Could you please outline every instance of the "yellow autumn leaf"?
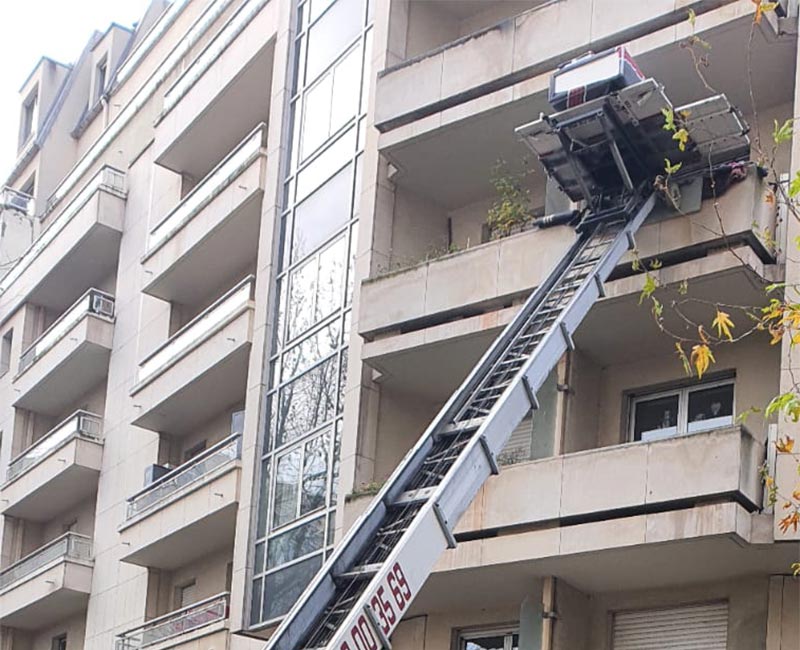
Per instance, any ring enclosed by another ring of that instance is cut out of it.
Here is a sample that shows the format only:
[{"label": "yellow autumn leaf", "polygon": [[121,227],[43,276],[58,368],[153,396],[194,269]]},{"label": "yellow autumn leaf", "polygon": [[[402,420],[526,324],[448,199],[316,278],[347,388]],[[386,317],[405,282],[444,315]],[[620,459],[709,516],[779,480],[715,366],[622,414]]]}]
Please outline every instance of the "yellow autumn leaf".
[{"label": "yellow autumn leaf", "polygon": [[798,501],[800,501],[800,488],[799,486],[792,494],[792,498]]},{"label": "yellow autumn leaf", "polygon": [[729,314],[720,310],[717,310],[716,315],[712,323],[712,327],[716,328],[718,337],[720,338],[725,337],[730,341],[733,339],[731,331],[735,326],[731,319]]},{"label": "yellow autumn leaf", "polygon": [[689,139],[689,135],[688,131],[684,128],[680,128],[673,134],[672,139],[678,141],[679,151],[685,151],[685,149]]},{"label": "yellow autumn leaf", "polygon": [[702,378],[712,362],[716,362],[711,350],[707,344],[698,344],[693,346],[691,354],[691,362],[698,374],[698,378]]},{"label": "yellow autumn leaf", "polygon": [[776,442],[776,448],[778,452],[785,453],[792,453],[794,447],[795,441],[792,437],[787,435]]}]

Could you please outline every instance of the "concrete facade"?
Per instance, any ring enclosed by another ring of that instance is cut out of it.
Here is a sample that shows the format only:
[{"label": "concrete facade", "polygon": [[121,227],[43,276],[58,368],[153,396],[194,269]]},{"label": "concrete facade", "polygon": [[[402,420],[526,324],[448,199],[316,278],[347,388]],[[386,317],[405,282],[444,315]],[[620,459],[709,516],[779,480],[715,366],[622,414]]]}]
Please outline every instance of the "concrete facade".
[{"label": "concrete facade", "polygon": [[[772,150],[772,126],[800,113],[798,2],[787,0],[755,25],[755,2],[734,0],[154,0],[134,29],[115,25],[94,34],[72,65],[41,59],[20,89],[20,143],[0,209],[0,650],[260,649],[303,588],[484,351],[575,239],[572,227],[528,228],[493,239],[485,221],[495,195],[489,178],[498,159],[519,170],[536,216],[565,200],[515,138],[514,128],[547,111],[547,79],[557,65],[586,52],[624,44],[677,105],[725,91],[750,123],[754,160],[767,151],[772,169],[787,179],[800,170],[800,134]],[[398,650],[614,650],[626,615],[640,612],[640,624],[708,606],[722,612],[726,650],[797,650],[800,646],[800,584],[789,567],[800,560],[800,538],[781,533],[758,471],[764,461],[791,493],[800,455],[772,453],[775,440],[798,426],[757,413],[740,422],[737,415],[792,387],[796,352],[759,331],[715,351],[717,361],[703,380],[685,375],[670,338],[655,326],[629,255],[618,267],[539,396],[542,409],[518,428],[501,458],[502,471],[485,484],[455,529],[458,546],[445,552],[391,640]],[[799,225],[773,198],[775,189],[751,164],[744,180],[712,196],[682,197],[679,211],[662,203],[636,236],[640,257],[661,262],[653,272],[663,285],[690,287],[686,320],[711,323],[703,304],[763,307],[769,283],[796,281],[800,263],[792,252]],[[636,415],[656,398],[677,405],[677,423],[641,430]],[[730,406],[708,426],[688,414],[710,394]],[[748,327],[741,311],[731,314],[740,330]]]}]

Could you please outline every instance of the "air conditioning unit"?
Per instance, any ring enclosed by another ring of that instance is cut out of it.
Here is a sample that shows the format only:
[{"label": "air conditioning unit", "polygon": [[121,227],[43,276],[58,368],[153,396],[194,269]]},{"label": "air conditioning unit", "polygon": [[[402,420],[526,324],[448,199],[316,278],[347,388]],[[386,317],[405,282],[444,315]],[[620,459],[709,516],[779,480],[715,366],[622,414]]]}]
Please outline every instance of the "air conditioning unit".
[{"label": "air conditioning unit", "polygon": [[15,210],[29,216],[33,216],[34,207],[33,198],[29,195],[7,187],[2,190],[2,209],[8,209]]},{"label": "air conditioning unit", "polygon": [[144,482],[145,486],[152,484],[170,471],[170,467],[156,464],[148,466],[145,470],[145,478]]}]

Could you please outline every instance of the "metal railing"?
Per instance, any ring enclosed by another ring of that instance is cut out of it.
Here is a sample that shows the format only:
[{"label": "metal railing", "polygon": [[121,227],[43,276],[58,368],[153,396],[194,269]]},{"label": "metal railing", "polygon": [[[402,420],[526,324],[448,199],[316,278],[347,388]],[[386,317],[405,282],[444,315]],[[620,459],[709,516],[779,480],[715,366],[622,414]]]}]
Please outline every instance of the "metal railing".
[{"label": "metal railing", "polygon": [[163,641],[201,628],[216,622],[227,620],[229,608],[229,592],[225,592],[151,620],[139,627],[117,636],[114,650],[136,650],[159,643]]},{"label": "metal railing", "polygon": [[72,439],[77,437],[99,442],[102,436],[102,417],[83,410],[79,410],[53,428],[9,463],[6,480],[11,481],[25,472]]},{"label": "metal railing", "polygon": [[88,562],[92,560],[92,541],[89,537],[72,532],[68,532],[53,540],[0,572],[0,591],[29,576],[44,567],[58,560],[74,560]]},{"label": "metal railing", "polygon": [[34,213],[34,201],[32,196],[28,194],[7,186],[2,189],[0,196],[0,208],[5,209],[12,209],[21,212],[31,218]]},{"label": "metal railing", "polygon": [[252,299],[255,284],[253,276],[248,276],[174,334],[141,362],[138,374],[139,387],[163,369],[187,353],[232,320],[246,309]]},{"label": "metal railing", "polygon": [[148,245],[148,255],[156,250],[195,216],[221,191],[232,183],[252,161],[256,159],[265,145],[267,126],[262,123],[242,140],[212,171],[207,174],[193,190],[151,230]]},{"label": "metal railing", "polygon": [[[101,189],[124,197],[124,173],[112,167],[106,166],[98,171],[75,197],[54,217],[17,262],[0,281],[0,293],[5,292],[9,287],[57,236],[88,201],[95,192]],[[48,204],[47,213],[53,208]]]},{"label": "metal railing", "polygon": [[31,344],[26,349],[22,354],[19,363],[18,375],[23,372],[70,331],[86,314],[93,314],[110,318],[114,317],[115,300],[113,296],[96,289],[90,289]]},{"label": "metal railing", "polygon": [[128,498],[127,520],[154,509],[185,488],[201,481],[215,470],[241,458],[241,434],[237,433],[229,437],[161,477],[132,496]]}]

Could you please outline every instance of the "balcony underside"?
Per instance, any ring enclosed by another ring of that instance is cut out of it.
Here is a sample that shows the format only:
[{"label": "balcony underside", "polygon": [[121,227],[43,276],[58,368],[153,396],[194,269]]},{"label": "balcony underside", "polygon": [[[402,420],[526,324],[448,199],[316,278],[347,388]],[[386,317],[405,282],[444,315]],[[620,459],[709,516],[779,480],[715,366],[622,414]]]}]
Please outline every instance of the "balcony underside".
[{"label": "balcony underside", "polygon": [[[205,286],[203,282],[197,282],[199,277],[213,278],[215,283],[222,285],[231,285],[241,275],[243,264],[248,260],[255,260],[257,254],[261,204],[261,192],[256,182],[256,186],[251,186],[246,199],[225,215],[219,225],[211,231],[204,229],[202,237],[195,232],[202,223],[199,214],[160,249],[144,262],[144,268],[152,272],[152,281],[142,290],[150,295],[167,300],[176,300],[191,305],[198,299]],[[229,190],[241,192],[241,181],[236,180],[223,194]],[[203,208],[204,212],[214,209],[213,204]],[[260,158],[253,165],[260,169]],[[179,238],[184,238],[179,242],[172,242]]]},{"label": "balcony underside", "polygon": [[0,618],[3,626],[28,630],[42,630],[87,609],[91,584],[92,568],[78,562],[62,561],[48,569],[16,584],[0,595]]},{"label": "balcony underside", "polygon": [[797,557],[796,544],[761,545],[753,542],[753,529],[763,524],[768,531],[769,522],[759,520],[760,515],[749,516],[740,506],[729,503],[703,506],[697,508],[583,524],[569,527],[546,529],[465,542],[443,555],[410,611],[410,616],[420,612],[479,608],[487,602],[521,602],[536,580],[547,575],[562,578],[580,590],[589,593],[677,587],[685,585],[734,579],[739,576],[784,574]]},{"label": "balcony underside", "polygon": [[86,500],[97,491],[98,478],[101,470],[102,444],[93,441],[74,438],[11,482],[3,486],[0,492],[7,501],[7,506],[3,511],[3,515],[21,518],[31,521],[48,521],[58,514],[69,511],[72,507]]},{"label": "balcony underside", "polygon": [[13,406],[47,415],[56,416],[63,413],[64,409],[73,403],[106,378],[108,369],[114,327],[113,322],[89,314],[79,321],[70,331],[14,380],[15,391],[19,391]]},{"label": "balcony underside", "polygon": [[[274,57],[274,42],[263,47],[259,52],[226,87],[221,89],[218,84],[214,87],[215,97],[200,104],[192,101],[193,90],[179,102],[157,127],[156,138],[156,163],[174,171],[188,174],[197,179],[203,178],[217,162],[236,146],[249,131],[261,122],[267,123],[269,116],[272,62]],[[213,84],[215,77],[208,76],[199,83]]]}]

